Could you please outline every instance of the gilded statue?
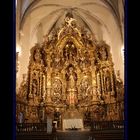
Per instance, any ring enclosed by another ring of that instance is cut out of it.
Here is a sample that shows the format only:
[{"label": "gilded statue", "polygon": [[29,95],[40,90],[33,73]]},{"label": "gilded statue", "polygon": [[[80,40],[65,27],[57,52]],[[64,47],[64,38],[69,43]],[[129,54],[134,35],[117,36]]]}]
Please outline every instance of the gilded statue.
[{"label": "gilded statue", "polygon": [[107,52],[105,47],[102,47],[100,51],[100,56],[101,60],[107,60]]},{"label": "gilded statue", "polygon": [[77,74],[74,70],[73,66],[69,66],[68,69],[67,73],[65,75],[67,83],[67,88],[66,86],[67,91],[66,89],[67,95],[67,101],[68,105],[73,106],[75,106],[77,103],[77,84],[76,86],[77,80]]},{"label": "gilded statue", "polygon": [[74,18],[66,16],[68,17],[65,18],[65,22],[67,26],[73,26],[74,23],[72,22],[76,21]]},{"label": "gilded statue", "polygon": [[77,54],[77,49],[73,43],[72,42],[68,42],[64,48],[63,51],[63,55],[66,61],[74,61]]},{"label": "gilded statue", "polygon": [[67,89],[76,89],[77,75],[75,71],[74,70],[73,66],[70,66],[68,69],[68,70],[65,75],[67,83]]},{"label": "gilded statue", "polygon": [[38,87],[37,80],[35,79],[33,79],[32,84],[32,93],[34,96],[37,95],[37,85]]},{"label": "gilded statue", "polygon": [[112,89],[111,85],[111,81],[110,76],[106,75],[108,76],[105,78],[106,92],[110,92],[112,90],[111,87]]},{"label": "gilded statue", "polygon": [[109,60],[113,61],[111,59],[110,49],[110,45],[109,47],[104,41],[102,41],[98,43],[96,49],[97,54],[94,55],[97,55],[98,58],[97,59],[101,61],[105,61]]}]

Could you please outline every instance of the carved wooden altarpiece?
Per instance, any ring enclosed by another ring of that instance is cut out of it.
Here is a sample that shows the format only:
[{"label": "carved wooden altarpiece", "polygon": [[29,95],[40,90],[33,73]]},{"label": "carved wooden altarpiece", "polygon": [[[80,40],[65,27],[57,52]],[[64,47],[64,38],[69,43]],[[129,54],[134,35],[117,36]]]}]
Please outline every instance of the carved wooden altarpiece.
[{"label": "carved wooden altarpiece", "polygon": [[[123,83],[117,84],[118,82],[117,78],[114,71],[114,67],[110,50],[110,46],[103,41],[97,41],[93,35],[87,32],[85,28],[78,26],[76,20],[72,17],[66,16],[64,23],[61,28],[55,30],[49,35],[44,36],[44,40],[42,44],[36,44],[31,50],[30,60],[28,70],[26,85],[26,94],[24,94],[27,104],[26,108],[25,115],[29,122],[35,122],[44,121],[48,117],[60,120],[66,117],[68,112],[74,112],[77,110],[78,114],[74,117],[84,118],[86,117],[85,113],[90,112],[90,118],[93,118],[95,120],[110,120],[112,119],[117,120],[121,119],[119,111],[121,106],[121,110],[123,105],[120,105],[123,101]],[[58,116],[54,115],[56,111],[60,114]],[[121,88],[117,88],[119,84]],[[21,88],[20,92],[23,90]]]}]

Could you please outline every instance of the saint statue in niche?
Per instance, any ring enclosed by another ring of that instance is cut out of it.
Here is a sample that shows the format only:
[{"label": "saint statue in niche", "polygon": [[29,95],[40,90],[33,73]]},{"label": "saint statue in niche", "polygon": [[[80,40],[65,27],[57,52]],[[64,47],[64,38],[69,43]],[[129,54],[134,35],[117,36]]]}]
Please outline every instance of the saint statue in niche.
[{"label": "saint statue in niche", "polygon": [[77,91],[76,83],[77,81],[77,76],[76,72],[75,72],[73,67],[71,65],[68,69],[68,71],[65,76],[66,76],[67,86],[67,90],[68,96],[67,97],[67,101],[70,106],[74,106],[77,102],[77,93],[76,95]]},{"label": "saint statue in niche", "polygon": [[100,49],[99,56],[100,59],[104,61],[106,61],[108,57],[108,56],[106,48],[102,46]]},{"label": "saint statue in niche", "polygon": [[111,82],[110,73],[107,71],[105,79],[106,89],[107,93],[108,92],[112,91],[111,84]]},{"label": "saint statue in niche", "polygon": [[32,84],[32,93],[34,96],[37,95],[37,80],[35,79],[33,79]]},{"label": "saint statue in niche", "polygon": [[77,76],[76,72],[75,72],[73,67],[71,66],[70,66],[67,73],[66,72],[65,78],[66,76],[67,85],[67,89],[76,89]]}]

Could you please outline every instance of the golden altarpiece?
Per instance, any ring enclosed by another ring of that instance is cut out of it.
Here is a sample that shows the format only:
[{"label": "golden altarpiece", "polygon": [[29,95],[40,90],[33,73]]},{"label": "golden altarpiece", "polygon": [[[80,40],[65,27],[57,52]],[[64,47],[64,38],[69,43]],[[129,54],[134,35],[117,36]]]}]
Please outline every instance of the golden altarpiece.
[{"label": "golden altarpiece", "polygon": [[100,121],[101,120],[124,120],[123,112],[124,114],[124,90],[123,83],[119,76],[119,71],[115,74],[110,48],[104,41],[97,41],[93,35],[87,32],[85,28],[78,26],[76,20],[71,16],[67,15],[61,28],[54,29],[52,33],[49,35],[44,36],[44,40],[42,44],[36,44],[31,48],[29,65],[27,74],[23,76],[23,81],[17,93],[17,116],[19,112],[23,112],[24,116],[26,122],[45,122],[47,118],[51,118],[59,122],[59,127],[63,126],[62,125],[62,120],[68,118],[80,118],[83,120],[91,119]]}]

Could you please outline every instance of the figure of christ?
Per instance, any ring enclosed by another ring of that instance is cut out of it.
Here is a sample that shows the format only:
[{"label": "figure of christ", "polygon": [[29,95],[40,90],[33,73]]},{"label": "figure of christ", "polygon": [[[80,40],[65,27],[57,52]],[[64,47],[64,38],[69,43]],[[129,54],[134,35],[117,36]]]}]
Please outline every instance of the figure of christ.
[{"label": "figure of christ", "polygon": [[65,47],[63,51],[64,58],[68,61],[74,61],[75,58],[77,54],[77,49],[73,43],[71,42],[69,42]]}]

